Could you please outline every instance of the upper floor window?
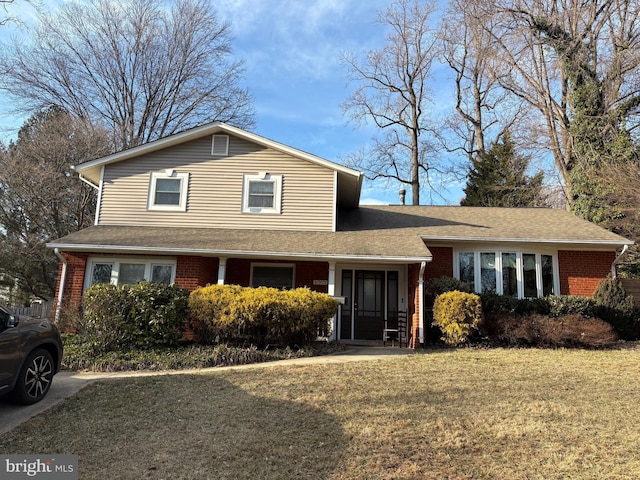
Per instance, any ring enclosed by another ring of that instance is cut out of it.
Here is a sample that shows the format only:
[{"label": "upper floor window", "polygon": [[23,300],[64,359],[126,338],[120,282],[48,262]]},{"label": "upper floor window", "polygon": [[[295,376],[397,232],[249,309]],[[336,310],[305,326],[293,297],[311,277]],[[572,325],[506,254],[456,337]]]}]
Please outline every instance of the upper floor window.
[{"label": "upper floor window", "polygon": [[256,175],[244,175],[243,202],[243,206],[242,211],[246,213],[281,213],[282,175],[272,175],[268,173],[260,173]]},{"label": "upper floor window", "polygon": [[154,172],[151,173],[149,198],[148,207],[149,210],[186,211],[187,194],[189,175],[188,173],[177,173],[171,170],[170,171]]},{"label": "upper floor window", "polygon": [[481,293],[494,293],[521,298],[532,298],[558,294],[558,277],[554,256],[550,254],[536,253],[492,251],[488,249],[479,251],[462,251],[457,253],[455,276],[463,282],[468,284],[475,291]]}]

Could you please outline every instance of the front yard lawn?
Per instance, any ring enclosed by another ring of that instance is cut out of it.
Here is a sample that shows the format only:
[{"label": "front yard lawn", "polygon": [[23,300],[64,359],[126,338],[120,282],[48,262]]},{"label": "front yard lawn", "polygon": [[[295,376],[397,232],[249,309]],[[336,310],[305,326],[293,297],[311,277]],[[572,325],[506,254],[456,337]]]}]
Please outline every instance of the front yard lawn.
[{"label": "front yard lawn", "polygon": [[320,479],[631,479],[640,476],[640,350],[612,350],[608,351],[500,349],[488,350],[461,349],[428,351],[410,356],[341,364],[282,367],[128,379],[94,384],[70,400],[0,438],[0,450],[4,453],[78,453],[81,479],[282,479],[297,478]]}]

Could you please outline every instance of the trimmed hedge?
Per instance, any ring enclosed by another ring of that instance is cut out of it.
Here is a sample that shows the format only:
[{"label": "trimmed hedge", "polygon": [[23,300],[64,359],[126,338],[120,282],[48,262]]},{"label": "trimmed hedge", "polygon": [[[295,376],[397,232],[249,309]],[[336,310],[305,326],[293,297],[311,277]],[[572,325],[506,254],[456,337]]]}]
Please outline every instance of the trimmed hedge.
[{"label": "trimmed hedge", "polygon": [[188,290],[172,285],[171,286],[143,281],[133,285],[95,284],[86,291],[83,298],[84,314],[80,327],[80,332],[92,345],[96,352],[104,352],[134,348],[145,348],[176,345],[182,337],[182,326],[187,314]]},{"label": "trimmed hedge", "polygon": [[287,290],[263,287],[254,288],[231,285],[210,285],[194,290],[190,295],[189,300],[190,318],[189,322],[192,328],[197,331],[205,342],[236,341],[246,340],[262,345],[269,343],[292,346],[311,344],[317,337],[319,332],[326,331],[329,319],[337,312],[338,302],[329,295],[312,291],[306,288]]},{"label": "trimmed hedge", "polygon": [[446,292],[436,297],[433,310],[433,325],[439,327],[443,335],[441,338],[444,342],[450,345],[458,345],[465,342],[473,332],[477,330],[483,318],[482,307],[479,295],[458,291],[452,291]]}]

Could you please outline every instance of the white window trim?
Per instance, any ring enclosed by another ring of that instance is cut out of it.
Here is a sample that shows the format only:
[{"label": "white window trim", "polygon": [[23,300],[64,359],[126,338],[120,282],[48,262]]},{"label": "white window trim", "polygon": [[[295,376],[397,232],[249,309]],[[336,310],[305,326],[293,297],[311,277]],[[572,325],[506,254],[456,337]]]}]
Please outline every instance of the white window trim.
[{"label": "white window trim", "polygon": [[[257,174],[244,174],[243,188],[242,213],[267,214],[281,214],[282,184],[283,175],[272,175],[268,173],[259,173]],[[274,203],[273,207],[249,207],[249,200],[250,182],[259,182],[261,181],[268,181],[274,183]]]},{"label": "white window trim", "polygon": [[[211,152],[211,156],[228,156],[229,146],[229,135],[212,135]],[[225,148],[220,148],[222,146]]]},{"label": "white window trim", "polygon": [[84,292],[92,285],[92,279],[93,269],[95,264],[111,264],[112,268],[110,284],[118,285],[118,279],[120,268],[120,264],[144,264],[145,268],[144,279],[151,281],[152,268],[159,265],[172,267],[172,271],[170,284],[175,283],[176,269],[177,262],[175,258],[169,257],[101,257],[97,256],[88,258],[85,271]]},{"label": "white window trim", "polygon": [[251,265],[250,278],[250,282],[249,284],[253,286],[254,276],[254,268],[257,267],[280,268],[292,268],[292,283],[291,287],[292,289],[296,288],[296,263],[282,263],[256,262],[252,262]]},{"label": "white window trim", "polygon": [[[156,172],[151,172],[148,201],[148,210],[163,211],[186,211],[188,186],[189,184],[189,173],[177,173],[171,169],[166,171]],[[178,179],[181,181],[180,186],[180,197],[178,205],[159,205],[155,204],[156,186],[157,179]]]},{"label": "white window trim", "polygon": [[516,253],[517,298],[524,299],[524,285],[523,254],[535,254],[537,298],[543,297],[542,260],[542,255],[552,256],[553,266],[553,287],[554,295],[560,295],[560,287],[559,268],[557,252],[550,251],[516,248],[513,249],[489,247],[485,248],[479,248],[474,246],[473,248],[461,248],[454,250],[454,277],[460,280],[460,271],[459,254],[465,252],[474,253],[474,291],[478,293],[482,293],[482,286],[480,270],[480,253],[494,253],[496,256],[496,293],[503,296],[504,288],[502,281],[502,253]]}]

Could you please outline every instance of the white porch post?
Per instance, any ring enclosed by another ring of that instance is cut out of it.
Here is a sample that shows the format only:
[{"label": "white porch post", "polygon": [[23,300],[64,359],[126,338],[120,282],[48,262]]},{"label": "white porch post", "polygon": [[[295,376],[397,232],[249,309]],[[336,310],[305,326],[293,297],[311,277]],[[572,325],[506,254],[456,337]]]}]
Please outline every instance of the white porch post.
[{"label": "white porch post", "polygon": [[[335,274],[336,262],[329,262],[328,277],[328,292],[327,292],[329,296],[335,296],[335,280],[336,276]],[[338,339],[336,335],[338,327],[338,316],[340,311],[340,307],[339,307],[331,323],[329,335],[329,340],[334,341]]]},{"label": "white porch post", "polygon": [[224,285],[225,281],[226,269],[227,257],[220,257],[219,259],[218,276],[217,283],[220,285]]},{"label": "white porch post", "polygon": [[419,327],[418,336],[420,345],[424,344],[424,286],[424,273],[426,266],[426,262],[421,262],[418,281],[419,287]]}]

